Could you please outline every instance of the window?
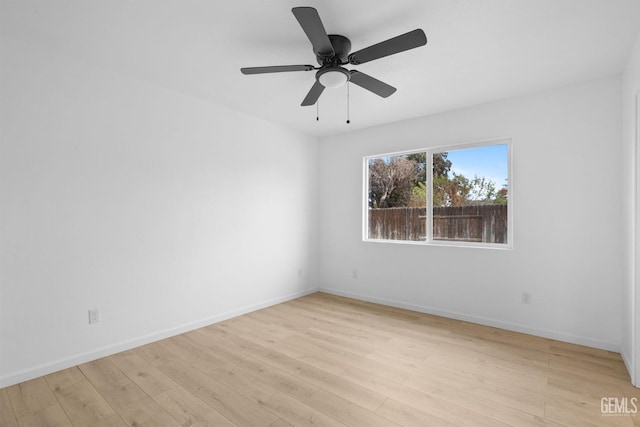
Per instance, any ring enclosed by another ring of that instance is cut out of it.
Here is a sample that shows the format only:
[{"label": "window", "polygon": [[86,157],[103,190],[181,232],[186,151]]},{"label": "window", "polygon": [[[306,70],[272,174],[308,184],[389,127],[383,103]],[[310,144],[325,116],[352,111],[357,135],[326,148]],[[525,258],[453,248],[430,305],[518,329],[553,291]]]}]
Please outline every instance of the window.
[{"label": "window", "polygon": [[499,140],[490,142],[373,156],[365,158],[366,205],[364,239],[370,241],[385,241],[474,246],[511,247],[511,225],[510,140]]}]

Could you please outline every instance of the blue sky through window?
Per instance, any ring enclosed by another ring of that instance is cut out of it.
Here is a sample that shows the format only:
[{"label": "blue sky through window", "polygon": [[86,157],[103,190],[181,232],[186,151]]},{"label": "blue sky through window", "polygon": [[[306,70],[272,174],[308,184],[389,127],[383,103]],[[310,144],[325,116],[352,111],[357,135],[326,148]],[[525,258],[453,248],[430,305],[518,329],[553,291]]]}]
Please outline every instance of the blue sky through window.
[{"label": "blue sky through window", "polygon": [[503,185],[507,184],[508,172],[508,144],[501,144],[467,148],[469,149],[448,150],[448,158],[452,163],[451,171],[471,179],[475,176],[484,177],[496,183],[496,189],[500,189]]}]

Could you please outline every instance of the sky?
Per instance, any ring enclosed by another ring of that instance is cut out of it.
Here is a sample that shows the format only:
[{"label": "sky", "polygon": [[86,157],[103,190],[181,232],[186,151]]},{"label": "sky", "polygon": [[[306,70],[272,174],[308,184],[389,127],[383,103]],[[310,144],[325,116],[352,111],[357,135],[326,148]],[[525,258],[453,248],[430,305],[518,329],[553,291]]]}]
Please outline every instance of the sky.
[{"label": "sky", "polygon": [[502,144],[468,148],[470,149],[452,150],[448,151],[448,158],[452,163],[451,171],[471,179],[475,175],[489,179],[496,183],[496,188],[500,188],[507,183],[508,173],[508,145]]}]

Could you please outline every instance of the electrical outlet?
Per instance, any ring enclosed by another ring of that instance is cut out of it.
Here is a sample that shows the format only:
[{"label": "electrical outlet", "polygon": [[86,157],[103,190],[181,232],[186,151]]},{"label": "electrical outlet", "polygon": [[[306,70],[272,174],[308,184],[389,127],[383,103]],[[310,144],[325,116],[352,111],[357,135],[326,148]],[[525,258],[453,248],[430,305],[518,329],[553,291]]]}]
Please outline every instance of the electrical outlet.
[{"label": "electrical outlet", "polygon": [[527,292],[522,292],[521,296],[521,300],[522,304],[531,304],[531,294]]},{"label": "electrical outlet", "polygon": [[352,277],[354,279],[358,279],[358,270],[353,270]]},{"label": "electrical outlet", "polygon": [[90,309],[88,313],[89,313],[89,324],[99,323],[100,321],[100,313],[99,309]]},{"label": "electrical outlet", "polygon": [[303,269],[298,269],[298,276],[299,278],[303,277]]}]

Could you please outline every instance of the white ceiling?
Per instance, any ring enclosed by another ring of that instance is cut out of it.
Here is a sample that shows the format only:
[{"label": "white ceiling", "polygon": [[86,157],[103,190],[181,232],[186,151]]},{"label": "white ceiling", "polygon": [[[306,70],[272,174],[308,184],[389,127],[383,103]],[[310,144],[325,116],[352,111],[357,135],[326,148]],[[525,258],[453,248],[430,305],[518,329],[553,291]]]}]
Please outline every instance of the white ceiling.
[{"label": "white ceiling", "polygon": [[[92,64],[239,110],[311,135],[324,136],[501,99],[621,73],[640,28],[640,0],[358,0],[290,1],[239,0],[222,2],[209,0],[21,0],[2,2],[0,12],[0,34],[45,47]],[[346,124],[346,88],[326,90],[320,99],[320,121],[316,123],[316,108],[299,106],[314,81],[314,72],[300,72],[244,76],[238,70],[244,66],[316,64],[311,45],[290,10],[296,6],[316,6],[327,32],[350,37],[354,51],[420,27],[428,37],[427,46],[354,67],[399,89],[387,100],[351,85],[350,125]]]}]

